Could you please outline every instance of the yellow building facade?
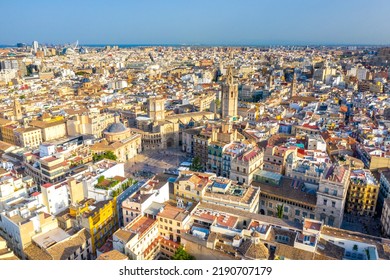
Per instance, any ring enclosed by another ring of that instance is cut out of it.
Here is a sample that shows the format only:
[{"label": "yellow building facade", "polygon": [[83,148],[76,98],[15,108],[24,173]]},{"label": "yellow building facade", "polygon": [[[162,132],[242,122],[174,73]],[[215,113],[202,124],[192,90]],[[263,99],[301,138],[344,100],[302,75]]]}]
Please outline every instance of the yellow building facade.
[{"label": "yellow building facade", "polygon": [[118,228],[118,223],[116,207],[116,198],[109,200],[96,202],[92,199],[87,199],[81,202],[76,206],[70,206],[70,215],[80,221],[80,225],[88,230],[91,235],[92,247],[92,251],[94,255],[97,249],[101,247],[107,240]]},{"label": "yellow building facade", "polygon": [[348,189],[347,198],[347,212],[358,215],[369,216],[374,216],[380,187],[379,183],[375,179],[369,170],[361,169],[363,170],[353,170],[351,173],[350,184]]}]

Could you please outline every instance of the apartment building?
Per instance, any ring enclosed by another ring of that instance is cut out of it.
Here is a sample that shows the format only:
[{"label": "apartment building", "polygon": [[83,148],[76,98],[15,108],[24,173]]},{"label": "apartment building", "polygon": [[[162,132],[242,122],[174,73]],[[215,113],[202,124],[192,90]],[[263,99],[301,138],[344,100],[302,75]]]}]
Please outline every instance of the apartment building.
[{"label": "apartment building", "polygon": [[376,179],[369,170],[363,169],[358,169],[356,170],[352,170],[350,176],[350,184],[348,189],[347,198],[347,212],[357,215],[372,216],[376,213],[376,207],[380,186]]},{"label": "apartment building", "polygon": [[379,170],[380,175],[380,179],[379,184],[380,182],[380,188],[378,198],[378,206],[379,210],[383,208],[384,202],[385,199],[389,197],[390,197],[390,169],[387,169],[383,170]]},{"label": "apartment building", "polygon": [[130,259],[137,260],[171,259],[179,246],[179,244],[169,239],[164,238],[159,232],[158,220],[145,216],[140,215],[135,219],[123,228],[116,231],[113,236],[113,248],[118,251],[127,255]]},{"label": "apartment building", "polygon": [[222,162],[222,157],[223,151],[226,145],[225,143],[212,141],[208,147],[208,153],[207,170],[208,170],[220,176],[222,175],[222,171],[223,167]]},{"label": "apartment building", "polygon": [[250,184],[253,180],[254,175],[257,170],[262,169],[263,165],[263,161],[264,153],[260,148],[255,147],[249,149],[242,154],[236,157],[231,159],[230,178],[231,179],[241,183]]},{"label": "apartment building", "polygon": [[381,216],[381,225],[382,233],[384,236],[389,238],[390,236],[390,198],[388,198],[384,200],[382,213]]},{"label": "apartment building", "polygon": [[326,225],[327,225],[339,228],[342,224],[348,189],[351,169],[347,166],[330,165],[324,172],[320,180],[319,187],[317,193],[317,201],[315,211],[315,219],[322,221]]},{"label": "apartment building", "polygon": [[344,230],[324,225],[321,221],[306,218],[299,223],[225,207],[202,202],[194,209],[192,218],[189,224],[189,230],[182,235],[182,242],[187,252],[197,259],[214,260],[235,260],[239,259],[250,260],[272,259],[283,260],[379,260],[390,260],[390,254],[386,248],[390,244],[390,240],[366,235],[361,233]]},{"label": "apartment building", "polygon": [[[313,152],[312,156],[308,156],[307,150],[302,153],[298,153],[298,149],[294,150],[296,151],[290,153],[286,156],[285,175],[291,178],[305,182],[310,184],[314,184],[318,185],[321,177],[324,171],[329,163],[325,163],[330,161],[326,154]],[[320,160],[323,159],[323,161]]]},{"label": "apartment building", "polygon": [[76,181],[82,183],[83,187],[83,192],[85,197],[92,198],[98,201],[110,199],[121,189],[128,184],[128,178],[125,178],[124,168],[124,164],[116,161],[107,159],[104,159],[94,163],[90,163],[84,168],[84,172],[81,172],[72,176]]},{"label": "apartment building", "polygon": [[91,259],[92,246],[91,237],[87,230],[83,228],[73,234],[69,234],[60,228],[56,228],[43,234],[38,235],[33,238],[33,241],[25,250],[27,260],[84,260]]},{"label": "apartment building", "polygon": [[246,144],[239,142],[233,142],[224,146],[222,151],[222,155],[221,160],[222,158],[222,163],[221,170],[217,170],[217,173],[221,174],[224,177],[228,178],[230,177],[231,167],[232,160],[233,160],[239,156],[244,153],[244,151],[248,148]]},{"label": "apartment building", "polygon": [[[16,122],[9,119],[0,118],[0,140],[5,142],[9,143],[8,141],[4,140],[3,133],[4,132],[9,134],[9,133],[5,127],[16,124]],[[10,137],[12,136],[7,134],[6,139]]]},{"label": "apartment building", "polygon": [[1,126],[1,132],[2,140],[7,143],[14,145],[16,145],[15,132],[15,130],[19,127],[15,124],[11,124],[7,125]]},{"label": "apartment building", "polygon": [[206,189],[202,196],[202,201],[205,202],[224,206],[251,212],[257,213],[259,210],[259,206],[260,188],[251,185],[243,184],[237,184],[239,183],[226,178],[220,177],[215,177],[211,179],[211,183]]},{"label": "apartment building", "polygon": [[181,137],[182,143],[182,151],[188,153],[186,154],[194,155],[194,146],[195,142],[194,138],[197,136],[199,136],[201,132],[204,127],[198,127],[194,128],[190,128],[182,131]]},{"label": "apartment building", "polygon": [[45,142],[61,138],[66,136],[67,134],[66,125],[65,120],[61,117],[55,117],[57,118],[53,118],[41,120],[34,120],[30,122],[30,126],[41,129],[43,142]]},{"label": "apartment building", "polygon": [[47,212],[53,215],[55,215],[60,212],[66,209],[69,205],[70,200],[69,198],[68,185],[65,181],[54,185],[50,183],[43,184],[41,187],[42,202],[47,208]]},{"label": "apartment building", "polygon": [[299,125],[293,126],[292,132],[293,134],[297,134],[316,135],[320,135],[320,131],[318,126],[317,125],[303,124],[304,125]]},{"label": "apartment building", "polygon": [[281,174],[284,174],[285,162],[285,157],[286,151],[289,149],[284,146],[277,146],[267,145],[264,152],[263,165],[263,169],[267,171],[273,172]]},{"label": "apartment building", "polygon": [[149,180],[140,187],[138,191],[134,193],[123,201],[121,206],[123,215],[123,223],[125,226],[133,220],[140,215],[142,216],[148,213],[149,217],[154,211],[147,211],[151,208],[153,209],[158,207],[161,208],[163,203],[169,200],[169,186],[168,182],[164,180],[160,180],[159,176],[155,176],[155,177]]},{"label": "apartment building", "polygon": [[174,194],[176,198],[180,198],[184,201],[200,201],[202,198],[207,187],[211,183],[210,179],[216,175],[214,174],[197,172],[187,171],[182,171],[174,183]]},{"label": "apartment building", "polygon": [[13,172],[0,168],[0,211],[4,210],[5,207],[8,202],[21,197],[27,197],[29,193],[31,193],[36,189],[32,187],[31,190],[29,184],[23,180],[22,176]]},{"label": "apartment building", "polygon": [[[128,256],[132,260],[142,260],[153,259],[157,254],[157,246],[153,246],[153,243],[159,235],[158,228],[158,222],[154,219],[144,216],[140,215],[122,229],[116,231],[113,236],[113,248],[118,251],[123,253]],[[146,250],[151,247],[155,250]]]},{"label": "apartment building", "polygon": [[49,214],[45,212],[46,207],[40,203],[36,197],[29,198],[19,198],[9,202],[7,204],[4,211],[0,213],[0,236],[4,238],[10,247],[19,258],[26,259],[25,248],[30,245],[34,236],[49,231],[58,227],[57,220]]},{"label": "apartment building", "polygon": [[313,150],[325,152],[326,150],[327,144],[321,135],[308,135],[307,140],[307,149],[309,150]]},{"label": "apartment building", "polygon": [[18,128],[14,130],[15,145],[22,147],[25,147],[33,149],[39,147],[39,146],[42,142],[42,133],[40,128],[29,127],[27,128]]},{"label": "apartment building", "polygon": [[194,135],[193,140],[193,156],[199,158],[201,165],[205,171],[207,169],[208,157],[209,152],[208,148],[210,144],[211,140],[210,131],[209,132],[205,129],[198,135]]},{"label": "apartment building", "polygon": [[64,180],[69,172],[70,163],[65,160],[64,156],[60,155],[54,155],[42,157],[38,157],[34,155],[30,154],[26,159],[25,166],[26,167],[25,172],[32,177],[37,184],[44,184],[48,183],[55,184]]},{"label": "apartment building", "polygon": [[57,219],[61,228],[67,231],[73,228],[85,228],[91,236],[91,254],[96,257],[96,250],[105,244],[106,240],[118,229],[118,221],[116,207],[116,199],[101,201],[96,201],[93,199],[86,198],[78,203],[75,203],[65,210],[57,214]]},{"label": "apartment building", "polygon": [[161,212],[157,214],[158,228],[159,234],[164,238],[168,239],[175,242],[180,243],[181,241],[181,235],[187,228],[187,224],[190,218],[190,214],[186,209],[180,208],[167,204],[166,204]]}]

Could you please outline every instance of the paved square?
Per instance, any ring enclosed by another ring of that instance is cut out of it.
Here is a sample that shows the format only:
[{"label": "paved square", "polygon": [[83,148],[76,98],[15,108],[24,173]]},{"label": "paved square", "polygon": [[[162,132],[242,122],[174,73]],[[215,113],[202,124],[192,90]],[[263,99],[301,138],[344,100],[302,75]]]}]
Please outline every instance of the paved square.
[{"label": "paved square", "polygon": [[179,167],[180,163],[184,161],[189,157],[179,149],[168,149],[163,151],[157,150],[144,151],[140,154],[125,163],[125,176],[133,178],[140,179],[147,177],[152,174],[163,173],[165,169],[174,168]]}]

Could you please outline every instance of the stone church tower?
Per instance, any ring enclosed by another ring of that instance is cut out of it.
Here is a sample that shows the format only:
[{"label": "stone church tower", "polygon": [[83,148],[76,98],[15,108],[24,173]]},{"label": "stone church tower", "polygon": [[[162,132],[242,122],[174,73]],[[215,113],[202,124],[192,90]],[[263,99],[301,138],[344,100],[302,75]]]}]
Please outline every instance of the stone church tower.
[{"label": "stone church tower", "polygon": [[293,79],[291,84],[290,93],[290,98],[297,95],[297,77],[295,71],[295,70],[294,68]]},{"label": "stone church tower", "polygon": [[230,66],[227,71],[227,77],[225,81],[222,85],[222,118],[231,117],[237,117],[238,99],[238,84],[234,83],[233,74],[232,68]]},{"label": "stone church tower", "polygon": [[165,105],[165,99],[160,95],[156,95],[158,96],[153,96],[149,97],[148,104],[148,116],[154,121],[160,121],[165,119],[165,108],[164,103]]},{"label": "stone church tower", "polygon": [[22,114],[22,109],[19,101],[16,97],[14,100],[14,102],[13,111],[15,119],[15,120],[19,120],[22,119],[23,115]]}]

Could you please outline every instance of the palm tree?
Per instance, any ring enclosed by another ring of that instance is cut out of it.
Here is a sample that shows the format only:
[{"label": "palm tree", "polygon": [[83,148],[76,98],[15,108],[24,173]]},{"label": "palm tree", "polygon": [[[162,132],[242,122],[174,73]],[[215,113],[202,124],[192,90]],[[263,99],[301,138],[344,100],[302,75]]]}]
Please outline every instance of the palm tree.
[{"label": "palm tree", "polygon": [[284,204],[280,205],[277,205],[277,217],[281,219],[283,218],[283,214]]}]

